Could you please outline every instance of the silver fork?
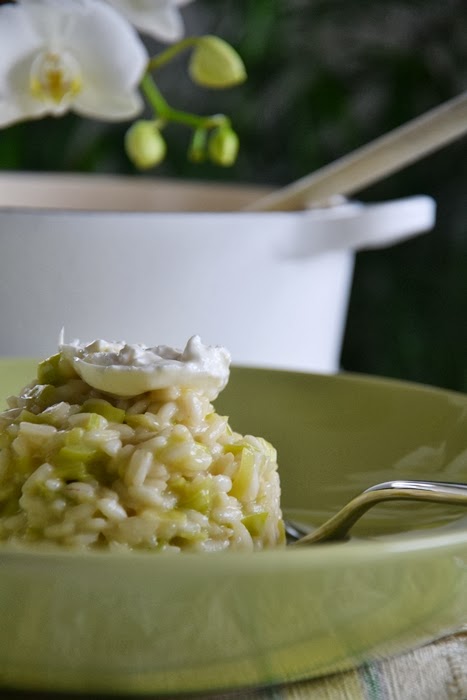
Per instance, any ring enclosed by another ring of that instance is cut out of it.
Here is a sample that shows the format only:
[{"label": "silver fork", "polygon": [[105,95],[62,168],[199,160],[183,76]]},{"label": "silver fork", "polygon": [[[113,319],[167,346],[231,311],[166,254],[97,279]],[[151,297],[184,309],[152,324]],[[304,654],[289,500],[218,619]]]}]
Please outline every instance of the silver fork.
[{"label": "silver fork", "polygon": [[367,489],[349,502],[334,515],[319,527],[311,532],[305,532],[299,524],[286,520],[285,525],[288,540],[294,546],[306,545],[333,541],[346,540],[349,532],[353,526],[372,506],[385,501],[408,500],[448,504],[452,505],[467,506],[467,484],[432,481],[420,481],[396,480],[377,484]]}]

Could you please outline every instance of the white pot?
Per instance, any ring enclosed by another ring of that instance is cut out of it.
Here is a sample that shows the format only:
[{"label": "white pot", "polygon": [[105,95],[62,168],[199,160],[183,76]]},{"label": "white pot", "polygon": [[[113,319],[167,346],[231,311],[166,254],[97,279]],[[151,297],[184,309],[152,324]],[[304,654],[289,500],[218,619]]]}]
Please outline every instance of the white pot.
[{"label": "white pot", "polygon": [[0,356],[41,356],[55,352],[59,331],[64,325],[67,339],[91,340],[97,337],[182,347],[189,336],[198,332],[205,343],[225,345],[232,353],[233,363],[328,372],[337,371],[356,249],[385,246],[432,228],[436,208],[431,197],[420,196],[373,205],[346,203],[332,208],[285,213],[250,213],[237,211],[263,192],[251,188],[169,182],[148,179],[7,174],[0,175]]}]

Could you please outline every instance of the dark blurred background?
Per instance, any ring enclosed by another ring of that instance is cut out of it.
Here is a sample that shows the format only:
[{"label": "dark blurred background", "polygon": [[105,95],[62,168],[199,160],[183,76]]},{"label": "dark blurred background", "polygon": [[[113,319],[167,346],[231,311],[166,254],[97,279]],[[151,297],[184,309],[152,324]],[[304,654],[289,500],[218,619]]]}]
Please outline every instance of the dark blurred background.
[{"label": "dark blurred background", "polygon": [[[173,126],[166,131],[169,148],[166,163],[150,175],[283,185],[314,170],[467,89],[467,0],[199,0],[183,9],[188,34],[215,33],[236,46],[246,64],[249,77],[245,85],[226,92],[208,91],[193,86],[186,76],[186,60],[180,58],[160,75],[159,84],[172,105],[200,113],[224,111],[231,115],[243,146],[237,163],[231,170],[189,163],[185,157],[190,133]],[[432,195],[439,205],[436,231],[386,250],[358,253],[342,357],[344,369],[422,382],[467,391],[467,139],[463,139],[358,195],[362,201],[376,201],[422,193]],[[128,124],[111,125],[69,117],[19,124],[0,132],[0,169],[7,170],[91,172],[137,174],[123,153],[122,140]],[[149,42],[151,52],[163,47]]]}]

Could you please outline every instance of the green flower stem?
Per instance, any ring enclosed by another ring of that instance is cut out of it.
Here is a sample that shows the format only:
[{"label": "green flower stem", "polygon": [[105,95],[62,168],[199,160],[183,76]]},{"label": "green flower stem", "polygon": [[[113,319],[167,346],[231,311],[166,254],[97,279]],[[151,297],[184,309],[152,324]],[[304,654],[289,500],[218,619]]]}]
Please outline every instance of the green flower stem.
[{"label": "green flower stem", "polygon": [[141,83],[141,87],[149,103],[160,119],[166,122],[172,121],[184,124],[194,129],[210,129],[222,125],[230,125],[230,121],[226,116],[221,114],[204,117],[174,109],[170,106],[162,95],[154,81],[150,75],[146,74],[143,78]]},{"label": "green flower stem", "polygon": [[175,44],[151,59],[150,60],[147,67],[147,71],[151,72],[160,68],[172,60],[175,56],[189,48],[191,48],[196,45],[200,37],[188,37]]},{"label": "green flower stem", "polygon": [[171,110],[169,105],[157,87],[154,81],[148,73],[146,73],[141,82],[141,87],[148,101],[155,111],[159,114],[161,118],[166,118],[166,116]]}]

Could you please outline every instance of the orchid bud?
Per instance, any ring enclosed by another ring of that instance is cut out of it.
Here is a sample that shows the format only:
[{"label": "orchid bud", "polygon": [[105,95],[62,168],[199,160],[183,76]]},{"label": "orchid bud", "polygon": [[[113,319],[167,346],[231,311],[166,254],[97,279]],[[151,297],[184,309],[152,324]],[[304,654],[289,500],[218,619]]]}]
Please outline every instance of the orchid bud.
[{"label": "orchid bud", "polygon": [[215,36],[207,35],[199,38],[190,59],[189,70],[192,80],[202,86],[210,88],[227,88],[242,83],[246,78],[246,72],[244,64],[237,52],[225,41]]},{"label": "orchid bud", "polygon": [[205,130],[207,129],[199,128],[194,131],[192,139],[189,148],[188,152],[188,156],[189,160],[195,163],[200,163],[204,161],[206,157],[207,131]]},{"label": "orchid bud", "polygon": [[214,130],[210,138],[208,145],[209,155],[212,162],[218,165],[226,167],[232,166],[236,160],[239,148],[239,140],[237,135],[230,126],[222,126]]},{"label": "orchid bud", "polygon": [[162,162],[166,154],[166,144],[159,130],[155,125],[153,121],[139,120],[132,125],[125,134],[125,149],[128,156],[135,166],[141,169],[147,169],[155,166]]}]

